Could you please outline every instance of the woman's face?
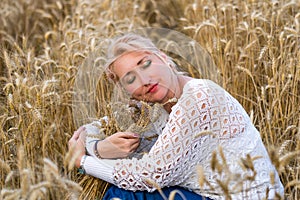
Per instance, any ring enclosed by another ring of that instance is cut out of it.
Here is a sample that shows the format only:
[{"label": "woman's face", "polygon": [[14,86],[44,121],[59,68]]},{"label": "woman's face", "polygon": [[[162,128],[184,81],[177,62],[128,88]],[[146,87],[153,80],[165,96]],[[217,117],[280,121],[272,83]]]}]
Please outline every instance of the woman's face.
[{"label": "woman's face", "polygon": [[143,51],[135,51],[123,55],[114,62],[112,70],[118,77],[121,84],[134,99],[150,102],[158,102],[163,103],[174,96],[174,80],[175,76],[173,71],[167,63],[160,58],[155,54]]}]

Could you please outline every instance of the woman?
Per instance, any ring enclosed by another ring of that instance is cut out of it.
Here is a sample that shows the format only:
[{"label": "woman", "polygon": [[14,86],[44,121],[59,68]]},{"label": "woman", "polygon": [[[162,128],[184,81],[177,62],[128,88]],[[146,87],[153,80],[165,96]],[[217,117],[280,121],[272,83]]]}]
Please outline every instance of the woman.
[{"label": "woman", "polygon": [[[277,173],[268,156],[259,134],[242,106],[229,93],[213,82],[208,80],[191,78],[178,72],[174,63],[167,55],[157,49],[149,39],[133,34],[127,34],[116,39],[109,49],[108,56],[110,57],[107,67],[108,76],[126,90],[130,97],[140,101],[155,103],[160,103],[168,114],[167,122],[161,131],[156,129],[159,136],[149,151],[140,158],[104,159],[104,155],[109,155],[105,158],[113,158],[119,156],[104,154],[105,150],[117,146],[116,152],[122,152],[122,141],[127,141],[132,147],[128,152],[135,151],[139,144],[139,140],[134,133],[118,133],[109,139],[94,142],[94,156],[85,156],[85,148],[82,141],[85,141],[85,129],[81,128],[75,132],[69,143],[77,152],[76,166],[84,168],[86,173],[106,181],[126,190],[154,192],[158,187],[163,188],[170,186],[179,186],[187,189],[202,196],[212,199],[260,199],[264,198],[273,199],[279,196],[283,196],[283,188]],[[116,141],[116,145],[111,145]]]}]

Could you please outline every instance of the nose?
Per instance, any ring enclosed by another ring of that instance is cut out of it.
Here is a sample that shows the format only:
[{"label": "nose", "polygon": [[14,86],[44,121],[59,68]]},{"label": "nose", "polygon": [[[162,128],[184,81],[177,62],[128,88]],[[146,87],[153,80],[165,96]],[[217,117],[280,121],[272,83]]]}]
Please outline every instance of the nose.
[{"label": "nose", "polygon": [[139,72],[139,75],[138,73],[141,85],[146,86],[144,85],[149,85],[151,80],[151,78],[146,74],[148,73]]}]

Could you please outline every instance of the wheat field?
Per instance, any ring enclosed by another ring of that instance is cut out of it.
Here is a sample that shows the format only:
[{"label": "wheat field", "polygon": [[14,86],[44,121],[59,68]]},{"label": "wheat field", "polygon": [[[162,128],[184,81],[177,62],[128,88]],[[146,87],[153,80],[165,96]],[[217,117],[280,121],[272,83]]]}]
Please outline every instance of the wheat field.
[{"label": "wheat field", "polygon": [[[285,198],[291,200],[300,199],[300,57],[300,0],[294,0],[183,0],[168,0],[164,1],[146,0],[80,0],[1,0],[0,7],[0,120],[1,125],[0,134],[1,153],[0,162],[0,186],[1,190],[0,199],[101,199],[109,184],[88,176],[79,175],[73,165],[71,152],[68,152],[67,142],[79,125],[74,118],[74,86],[77,73],[79,68],[88,56],[103,44],[103,39],[121,33],[144,27],[162,27],[178,31],[194,39],[210,54],[222,77],[221,82],[222,86],[241,102],[260,132],[265,145],[285,187]],[[104,75],[97,85],[95,117],[99,117],[112,114],[108,102],[112,90]],[[195,77],[199,76],[196,70],[185,65],[181,67]],[[111,134],[117,129],[116,124],[112,123],[107,128],[106,134]],[[93,84],[86,80],[85,84]]]}]

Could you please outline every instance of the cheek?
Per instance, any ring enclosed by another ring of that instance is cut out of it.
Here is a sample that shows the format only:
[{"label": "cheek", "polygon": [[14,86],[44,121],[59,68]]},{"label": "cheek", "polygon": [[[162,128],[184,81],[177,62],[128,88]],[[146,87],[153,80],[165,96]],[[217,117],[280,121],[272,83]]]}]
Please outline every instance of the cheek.
[{"label": "cheek", "polygon": [[132,86],[127,86],[129,87],[125,88],[127,92],[131,95],[140,95],[142,92],[142,87]]},{"label": "cheek", "polygon": [[129,93],[127,94],[133,95],[135,90],[132,88],[127,88],[129,87],[125,88],[125,90]]},{"label": "cheek", "polygon": [[173,73],[172,72],[170,68],[168,67],[164,67],[163,69],[163,67],[158,71],[156,71],[155,76],[160,79],[163,83],[168,85],[170,84],[170,80],[172,80]]},{"label": "cheek", "polygon": [[131,88],[127,88],[127,92],[134,98],[137,98],[142,96],[142,89],[140,88],[137,89],[132,87]]}]

